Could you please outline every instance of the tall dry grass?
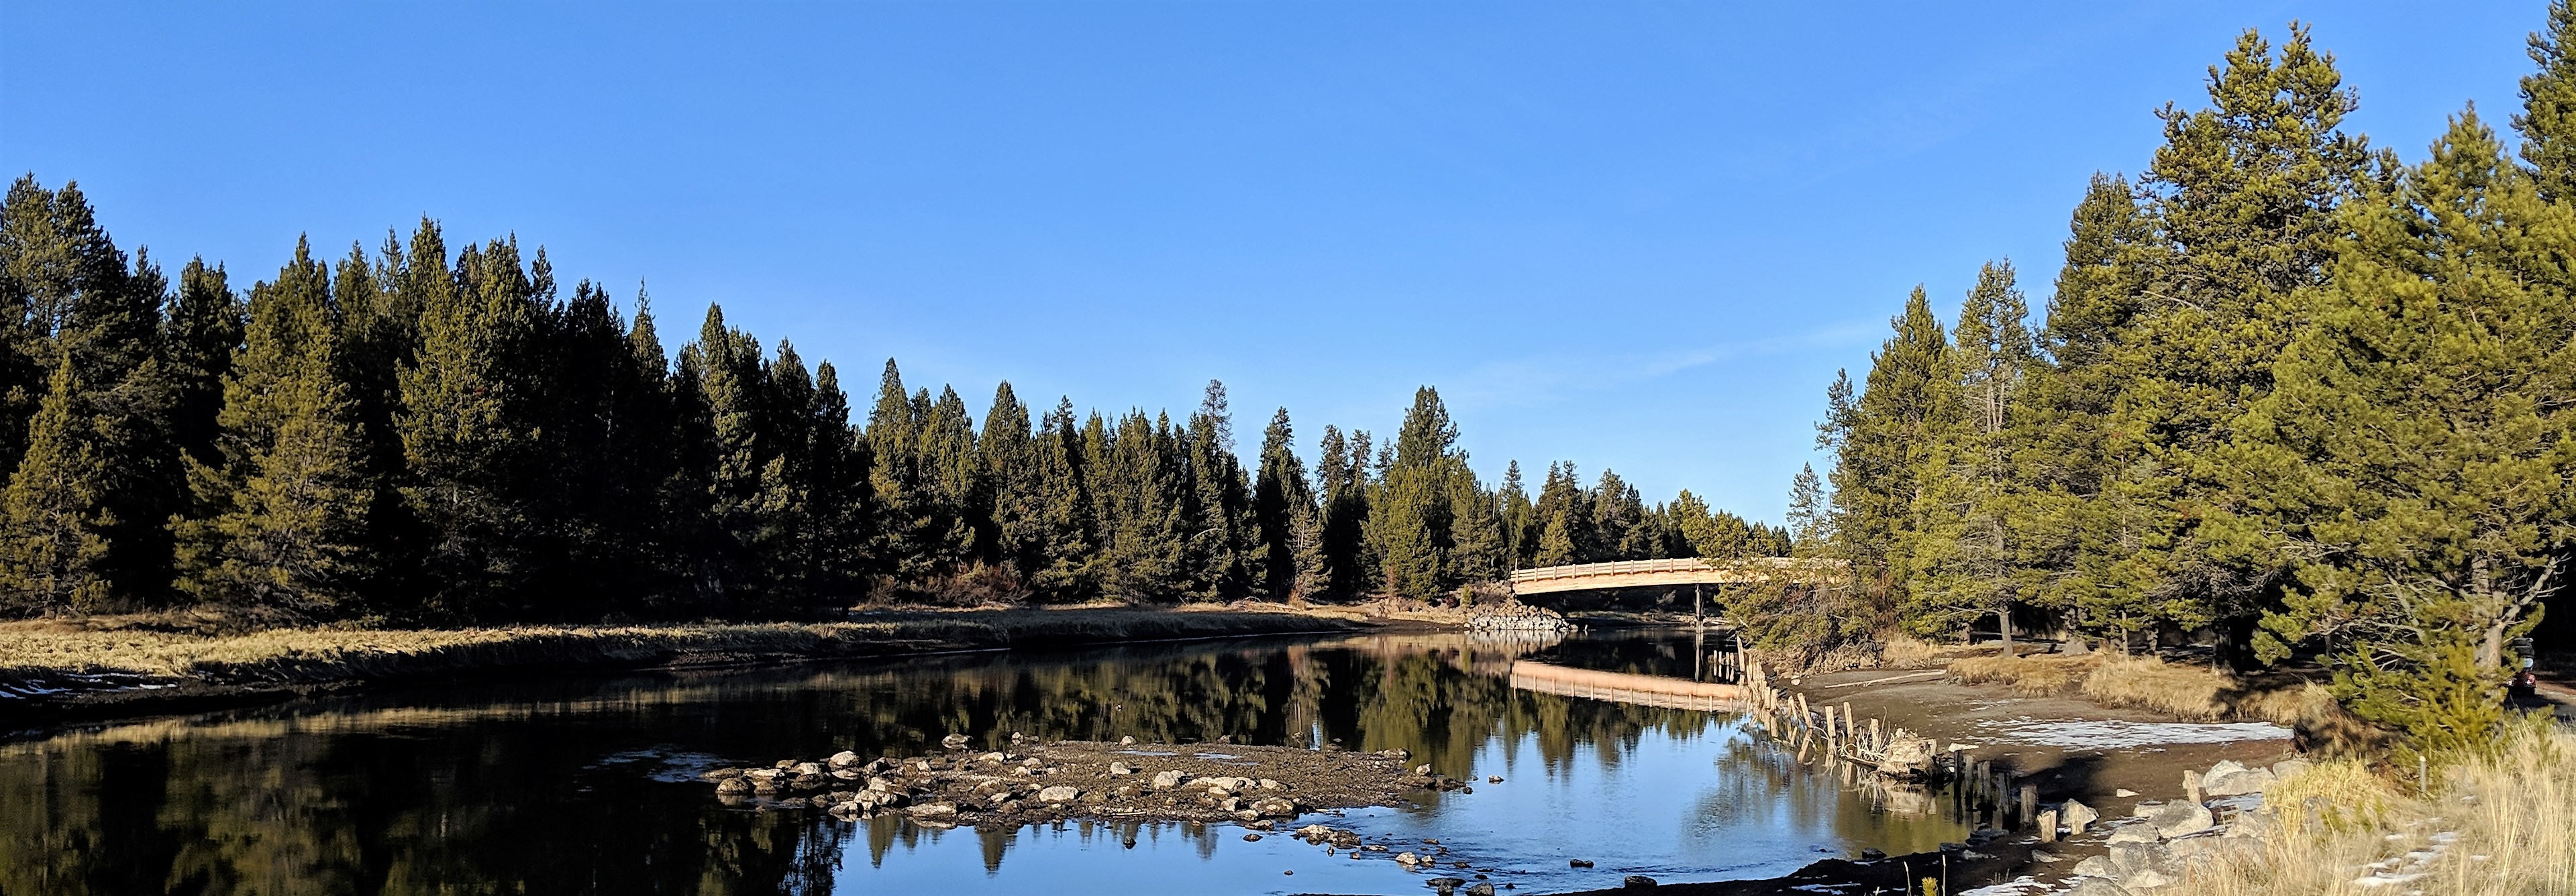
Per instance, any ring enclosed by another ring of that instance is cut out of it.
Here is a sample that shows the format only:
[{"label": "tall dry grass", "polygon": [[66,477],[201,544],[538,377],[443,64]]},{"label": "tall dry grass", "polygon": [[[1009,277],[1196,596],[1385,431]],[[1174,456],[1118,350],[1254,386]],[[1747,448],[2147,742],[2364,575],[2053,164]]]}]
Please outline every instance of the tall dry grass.
[{"label": "tall dry grass", "polygon": [[2101,661],[2096,655],[2050,655],[2012,656],[1992,655],[1957,660],[1948,667],[1950,676],[1965,683],[2002,683],[2021,696],[2045,696],[2057,694],[2088,675]]},{"label": "tall dry grass", "polygon": [[2228,714],[2230,708],[2220,695],[2235,686],[2234,680],[2205,667],[2172,665],[2153,657],[2107,657],[2082,681],[2081,694],[2102,705],[2147,709],[2197,721],[2215,720]]},{"label": "tall dry grass", "polygon": [[442,675],[503,669],[606,668],[830,657],[858,657],[928,651],[1216,637],[1350,629],[1352,622],[1286,612],[1090,608],[1065,610],[884,612],[862,622],[808,623],[554,626],[389,630],[286,628],[218,635],[139,628],[93,628],[52,623],[0,624],[0,684],[21,690],[95,690],[140,684],[283,685]]},{"label": "tall dry grass", "polygon": [[2188,870],[2172,892],[2178,896],[2272,896],[2419,892],[2473,896],[2569,896],[2576,893],[2576,728],[2533,716],[2510,724],[2493,753],[2451,758],[2428,793],[2418,792],[2414,781],[2389,781],[2355,760],[2323,761],[2266,789],[2263,817],[2268,826],[2251,853],[2220,856]]}]

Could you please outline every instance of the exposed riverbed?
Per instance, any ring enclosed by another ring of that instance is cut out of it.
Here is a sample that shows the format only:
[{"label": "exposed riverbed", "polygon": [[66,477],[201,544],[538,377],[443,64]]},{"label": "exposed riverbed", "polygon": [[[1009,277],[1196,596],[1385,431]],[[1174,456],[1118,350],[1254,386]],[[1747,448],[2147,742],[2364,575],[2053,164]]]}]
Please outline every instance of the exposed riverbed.
[{"label": "exposed riverbed", "polygon": [[[1485,643],[1454,634],[1244,640],[404,688],[214,713],[21,733],[0,747],[0,893],[338,893],[430,890],[560,892],[1421,893],[1433,874],[1394,862],[1398,850],[1333,850],[1285,835],[1314,822],[1440,858],[1440,872],[1534,893],[1617,886],[1628,873],[1674,882],[1781,876],[1823,857],[1927,851],[1967,833],[1935,800],[1900,800],[1797,765],[1727,713],[1634,706],[1511,689],[1506,672],[1517,657],[1582,668],[1706,678],[1705,651],[1686,634],[1580,636],[1562,643]],[[789,758],[949,756],[940,740],[956,732],[1006,752],[1009,738],[1191,745],[1203,756],[1218,743],[1403,754],[1474,789],[1408,788],[1381,807],[1308,814],[1267,833],[1230,821],[1070,818],[949,828],[890,812],[858,820],[762,800],[717,800],[702,773]]]}]

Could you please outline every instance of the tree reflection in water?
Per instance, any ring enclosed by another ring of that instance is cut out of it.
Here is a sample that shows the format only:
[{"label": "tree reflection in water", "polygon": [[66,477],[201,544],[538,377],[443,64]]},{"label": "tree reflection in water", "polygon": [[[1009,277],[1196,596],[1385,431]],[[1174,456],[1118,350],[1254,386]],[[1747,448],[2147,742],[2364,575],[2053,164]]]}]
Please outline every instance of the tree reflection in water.
[{"label": "tree reflection in water", "polygon": [[[1911,850],[1957,836],[1955,822],[1867,811],[1873,799],[1737,733],[1734,717],[1512,691],[1505,677],[1512,659],[1527,655],[1595,668],[1690,676],[1703,647],[1688,636],[1475,643],[1459,635],[1381,635],[1323,640],[1263,640],[941,657],[903,662],[632,675],[410,689],[50,733],[0,747],[0,893],[451,893],[455,892],[820,893],[950,837],[975,846],[987,874],[999,874],[1008,855],[1060,840],[1131,851],[1142,862],[1211,856],[1223,834],[1195,826],[1075,824],[1059,831],[928,830],[889,818],[846,826],[813,813],[727,810],[689,776],[712,764],[819,756],[841,749],[905,756],[926,752],[951,731],[993,744],[1015,733],[1050,739],[1215,740],[1404,751],[1453,775],[1508,762],[1537,761],[1512,773],[1553,780],[1588,762],[1614,773],[1646,737],[1697,744],[1723,738],[1712,769],[1693,775],[1692,825],[1714,832],[1754,824],[1829,831],[1848,842]],[[1424,793],[1416,822],[1478,798]]]}]

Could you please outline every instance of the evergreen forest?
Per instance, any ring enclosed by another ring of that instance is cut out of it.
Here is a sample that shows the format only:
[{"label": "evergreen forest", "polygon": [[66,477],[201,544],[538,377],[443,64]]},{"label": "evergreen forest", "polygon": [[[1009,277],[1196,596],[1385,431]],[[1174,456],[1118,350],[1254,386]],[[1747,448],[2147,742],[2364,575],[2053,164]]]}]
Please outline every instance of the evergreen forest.
[{"label": "evergreen forest", "polygon": [[2529,45],[2533,69],[2504,130],[2473,106],[2460,111],[2420,161],[2409,164],[2345,126],[2358,98],[2302,26],[2277,44],[2249,30],[2209,73],[2205,107],[2161,109],[2163,141],[2136,176],[2097,174],[2073,212],[2049,300],[2035,317],[2014,264],[1988,262],[1947,326],[1917,287],[1863,376],[1832,382],[1818,443],[1835,457],[1828,476],[1801,475],[1790,518],[1801,551],[1847,558],[1859,575],[1833,602],[1837,624],[1800,633],[1812,643],[1864,638],[1891,627],[1938,639],[2037,627],[2116,650],[2153,650],[2191,639],[2219,645],[2214,661],[2246,671],[2300,657],[2335,668],[2337,694],[2356,714],[2434,746],[2480,742],[2494,725],[2515,639],[2530,633],[2576,557],[2576,172],[2576,15],[2560,0]]},{"label": "evergreen forest", "polygon": [[801,618],[874,600],[955,604],[1459,598],[1521,566],[1669,557],[1786,555],[1788,532],[1711,508],[1687,491],[1655,505],[1611,471],[1586,485],[1572,463],[1551,464],[1533,496],[1514,463],[1498,486],[1479,481],[1436,390],[1421,388],[1392,438],[1324,426],[1311,465],[1301,459],[1286,409],[1269,418],[1250,464],[1239,457],[1224,386],[1212,380],[1190,414],[1078,411],[1068,398],[1034,407],[1002,382],[978,421],[955,389],[909,386],[889,359],[859,413],[831,362],[809,365],[785,339],[770,347],[711,308],[673,357],[641,292],[626,307],[587,280],[564,294],[545,253],[502,238],[451,250],[436,221],[327,259],[301,241],[285,264],[241,290],[223,266],[191,258],[172,279],[144,250],[119,250],[75,183],[49,189],[30,174],[12,184],[0,215],[0,427],[0,617],[198,608],[281,622],[444,625],[550,620]]}]

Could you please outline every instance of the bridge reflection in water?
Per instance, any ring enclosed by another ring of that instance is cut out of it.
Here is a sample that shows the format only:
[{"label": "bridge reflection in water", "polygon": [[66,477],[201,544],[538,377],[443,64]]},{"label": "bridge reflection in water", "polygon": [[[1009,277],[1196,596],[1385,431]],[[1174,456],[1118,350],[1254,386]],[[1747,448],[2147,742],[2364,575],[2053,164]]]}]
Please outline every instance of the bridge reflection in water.
[{"label": "bridge reflection in water", "polygon": [[1749,690],[1742,685],[1688,680],[1668,677],[1571,668],[1524,660],[1512,664],[1509,681],[1513,689],[1652,707],[1714,711],[1748,710]]}]

